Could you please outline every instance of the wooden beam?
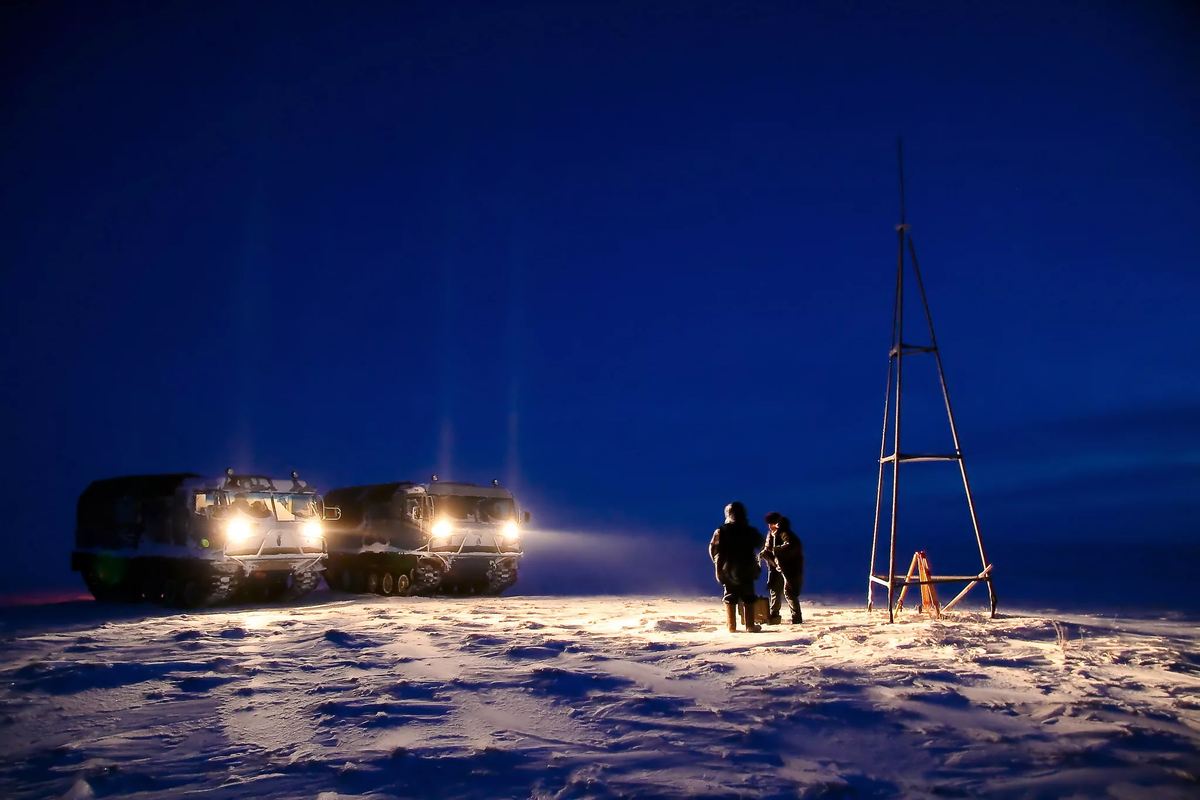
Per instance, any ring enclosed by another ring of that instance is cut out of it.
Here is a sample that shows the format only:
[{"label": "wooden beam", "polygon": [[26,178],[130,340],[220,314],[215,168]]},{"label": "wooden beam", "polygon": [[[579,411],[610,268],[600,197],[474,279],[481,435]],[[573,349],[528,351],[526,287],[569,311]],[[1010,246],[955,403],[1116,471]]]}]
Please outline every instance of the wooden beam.
[{"label": "wooden beam", "polygon": [[908,586],[915,570],[917,569],[918,561],[921,556],[921,551],[915,553],[903,583],[899,585],[903,586],[895,604],[895,608],[897,612],[901,610]]}]

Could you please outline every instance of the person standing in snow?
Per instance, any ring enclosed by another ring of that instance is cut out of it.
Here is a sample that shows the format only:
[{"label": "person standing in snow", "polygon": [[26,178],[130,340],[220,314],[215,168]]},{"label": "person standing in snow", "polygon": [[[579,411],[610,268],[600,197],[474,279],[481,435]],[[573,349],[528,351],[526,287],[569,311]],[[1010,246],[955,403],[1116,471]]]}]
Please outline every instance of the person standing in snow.
[{"label": "person standing in snow", "polygon": [[754,583],[761,573],[759,551],[764,545],[764,538],[759,531],[748,523],[746,508],[741,502],[733,502],[725,507],[725,523],[715,531],[710,542],[709,553],[715,567],[716,577],[724,589],[723,599],[726,609],[729,632],[737,632],[737,616],[740,609],[744,625],[748,631],[760,631],[761,627],[754,622],[753,607],[756,598]]},{"label": "person standing in snow", "polygon": [[782,605],[783,597],[784,579],[776,564],[773,553],[776,532],[778,528],[779,521],[784,516],[779,512],[773,511],[765,515],[764,520],[767,525],[766,545],[760,554],[768,569],[767,586],[769,594],[769,613],[767,624],[774,625],[781,624],[780,610]]},{"label": "person standing in snow", "polygon": [[804,557],[801,540],[792,530],[790,520],[777,512],[772,512],[765,517],[769,533],[761,555],[769,565],[768,585],[770,600],[768,624],[781,624],[781,612],[782,600],[786,597],[791,613],[791,624],[801,624],[802,618],[799,596],[803,585]]}]

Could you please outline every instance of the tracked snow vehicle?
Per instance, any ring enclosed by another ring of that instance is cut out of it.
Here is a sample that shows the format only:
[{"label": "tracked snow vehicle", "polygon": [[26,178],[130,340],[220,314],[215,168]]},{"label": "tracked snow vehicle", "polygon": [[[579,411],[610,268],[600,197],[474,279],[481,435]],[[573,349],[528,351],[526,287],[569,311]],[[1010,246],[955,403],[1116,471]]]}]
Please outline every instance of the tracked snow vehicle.
[{"label": "tracked snow vehicle", "polygon": [[[77,506],[76,549],[72,552],[71,569],[79,571],[96,600],[138,601],[143,598],[178,607],[212,605],[239,596],[249,599],[295,599],[319,584],[325,553],[322,519],[328,519],[322,497],[294,472],[289,480],[253,475],[238,475],[229,470],[220,478],[205,478],[191,473],[131,476],[95,481],[81,494]],[[328,509],[329,517],[337,517],[336,509]]]},{"label": "tracked snow vehicle", "polygon": [[514,496],[495,481],[492,486],[440,481],[434,476],[430,483],[399,482],[332,489],[325,498],[341,509],[341,519],[327,526],[329,556],[325,579],[331,588],[360,593],[397,594],[499,594],[516,582],[518,563],[522,555],[522,524],[530,521],[530,513],[521,511]]}]

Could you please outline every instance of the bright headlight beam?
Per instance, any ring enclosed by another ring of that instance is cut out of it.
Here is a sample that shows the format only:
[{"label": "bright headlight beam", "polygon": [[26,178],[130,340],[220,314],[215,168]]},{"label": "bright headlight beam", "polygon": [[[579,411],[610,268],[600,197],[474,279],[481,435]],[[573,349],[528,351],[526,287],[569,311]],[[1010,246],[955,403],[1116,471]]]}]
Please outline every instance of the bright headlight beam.
[{"label": "bright headlight beam", "polygon": [[320,523],[316,521],[305,521],[302,526],[302,534],[309,539],[319,539],[323,534],[322,527]]},{"label": "bright headlight beam", "polygon": [[435,522],[432,528],[432,536],[436,538],[440,538],[449,536],[451,532],[451,525],[445,520],[440,520]]},{"label": "bright headlight beam", "polygon": [[228,541],[235,543],[243,541],[251,536],[251,527],[249,521],[240,518],[236,518],[228,522],[226,529],[226,537]]},{"label": "bright headlight beam", "polygon": [[520,534],[519,526],[514,522],[509,521],[504,525],[502,531],[504,536],[509,539],[516,539]]}]

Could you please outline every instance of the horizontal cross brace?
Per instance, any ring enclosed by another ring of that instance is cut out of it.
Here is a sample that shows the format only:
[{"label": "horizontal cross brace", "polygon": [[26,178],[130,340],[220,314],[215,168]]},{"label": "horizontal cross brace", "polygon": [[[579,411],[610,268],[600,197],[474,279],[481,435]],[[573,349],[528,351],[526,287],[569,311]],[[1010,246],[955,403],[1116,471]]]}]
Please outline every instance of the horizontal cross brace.
[{"label": "horizontal cross brace", "polygon": [[[906,579],[902,576],[895,576],[894,581],[894,586],[901,586],[907,585],[911,586],[932,584],[936,583],[982,581],[991,582],[991,576],[986,574],[978,575],[954,576],[932,576],[929,580],[923,581],[916,579]],[[881,577],[871,576],[872,581],[886,587],[888,583],[885,576]]]},{"label": "horizontal cross brace", "polygon": [[900,453],[898,459],[896,453],[880,459],[879,463],[889,463],[898,461],[903,462],[930,461],[956,461],[961,459],[961,455],[955,454],[908,454]]},{"label": "horizontal cross brace", "polygon": [[905,344],[901,344],[890,351],[889,356],[893,358],[899,356],[924,353],[933,353],[937,352],[937,348],[932,346],[914,346]]}]

